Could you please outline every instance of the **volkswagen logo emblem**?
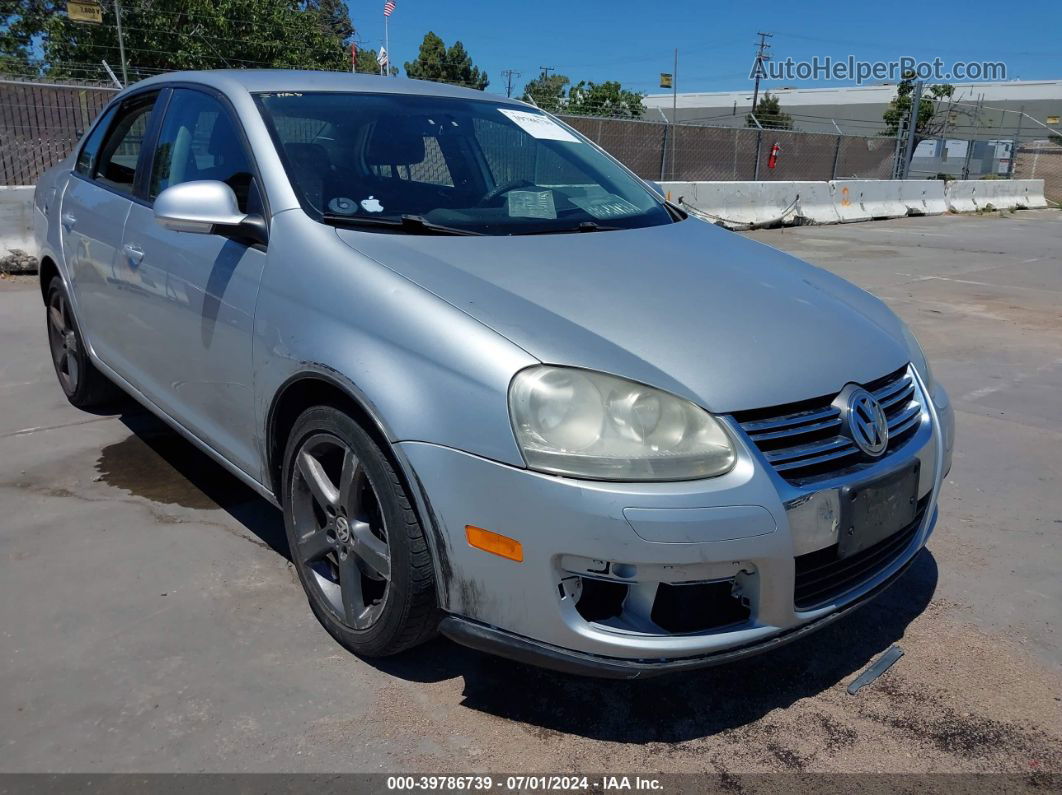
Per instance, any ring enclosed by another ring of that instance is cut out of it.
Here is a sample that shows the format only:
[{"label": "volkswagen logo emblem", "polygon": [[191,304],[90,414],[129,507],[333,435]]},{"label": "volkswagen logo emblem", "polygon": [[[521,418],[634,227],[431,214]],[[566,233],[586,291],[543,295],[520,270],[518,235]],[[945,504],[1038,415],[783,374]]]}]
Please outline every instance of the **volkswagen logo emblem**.
[{"label": "volkswagen logo emblem", "polygon": [[881,455],[887,447],[889,436],[887,419],[877,400],[865,389],[853,385],[848,389],[844,390],[842,410],[847,427],[847,433],[861,451],[870,456],[876,457]]}]

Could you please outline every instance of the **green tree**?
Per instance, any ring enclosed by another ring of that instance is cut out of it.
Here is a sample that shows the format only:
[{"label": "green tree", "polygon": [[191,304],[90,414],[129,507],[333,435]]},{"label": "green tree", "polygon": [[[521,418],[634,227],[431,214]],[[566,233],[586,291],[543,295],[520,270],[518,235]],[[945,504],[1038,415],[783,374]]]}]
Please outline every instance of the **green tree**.
[{"label": "green tree", "polygon": [[524,88],[523,101],[531,102],[545,111],[555,113],[560,111],[565,100],[565,92],[570,83],[570,79],[563,75],[549,75],[543,72],[540,76],[528,82]]},{"label": "green tree", "polygon": [[41,64],[33,53],[33,40],[43,32],[46,21],[51,16],[58,13],[65,13],[65,3],[54,0],[21,0],[21,2],[10,4],[9,10],[0,11],[0,72],[36,75],[41,71]]},{"label": "green tree", "polygon": [[[307,2],[267,0],[156,0],[122,5],[122,24],[131,79],[163,70],[231,67],[238,68],[268,67],[336,69],[349,68],[349,50],[344,49],[343,33],[354,28],[343,23],[345,4],[337,2]],[[119,73],[119,57],[113,0],[104,0],[103,25],[72,22],[65,13],[65,4],[47,0],[24,0],[18,10],[4,18],[0,41],[1,53],[10,56],[32,51],[32,42],[40,36],[44,60],[37,63],[38,71],[50,77],[83,77],[106,80],[100,61],[105,59]]]},{"label": "green tree", "polygon": [[642,99],[644,95],[638,92],[623,89],[620,83],[615,81],[607,81],[600,83],[581,81],[569,89],[567,101],[563,108],[565,113],[620,117],[641,117],[645,111]]},{"label": "green tree", "polygon": [[746,115],[746,126],[755,128],[757,120],[762,128],[780,130],[791,130],[793,126],[792,117],[781,110],[778,97],[765,93],[758,101],[754,112]]},{"label": "green tree", "polygon": [[459,40],[447,49],[443,40],[433,32],[428,32],[424,37],[415,60],[404,64],[407,76],[411,78],[445,82],[483,90],[490,83],[487,74],[474,65],[471,58]]},{"label": "green tree", "polygon": [[308,10],[316,11],[321,24],[325,31],[335,36],[345,45],[349,45],[355,34],[355,29],[351,21],[347,4],[342,0],[308,0],[306,4]]},{"label": "green tree", "polygon": [[[955,88],[949,84],[924,85],[919,105],[915,135],[918,140],[940,136],[947,121],[947,114],[941,111],[939,100],[951,97]],[[886,128],[882,135],[894,136],[911,112],[916,75],[912,72],[907,72],[897,86],[897,94],[883,113],[883,118]]]}]

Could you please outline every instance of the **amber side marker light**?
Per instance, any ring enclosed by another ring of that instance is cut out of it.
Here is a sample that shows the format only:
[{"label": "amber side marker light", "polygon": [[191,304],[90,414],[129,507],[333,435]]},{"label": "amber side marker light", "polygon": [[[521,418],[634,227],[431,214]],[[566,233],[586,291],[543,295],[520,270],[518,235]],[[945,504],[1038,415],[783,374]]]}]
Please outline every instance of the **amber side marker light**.
[{"label": "amber side marker light", "polygon": [[471,525],[466,525],[466,537],[470,546],[518,562],[523,562],[522,546],[520,542],[505,536]]}]

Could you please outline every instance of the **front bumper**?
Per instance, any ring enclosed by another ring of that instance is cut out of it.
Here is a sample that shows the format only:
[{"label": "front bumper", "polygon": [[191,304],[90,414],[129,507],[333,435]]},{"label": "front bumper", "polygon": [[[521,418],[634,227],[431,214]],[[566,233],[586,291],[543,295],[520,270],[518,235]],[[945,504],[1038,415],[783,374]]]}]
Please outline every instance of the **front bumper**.
[{"label": "front bumper", "polygon": [[456,642],[471,648],[524,663],[569,674],[614,679],[644,679],[671,673],[693,670],[734,662],[775,649],[804,637],[832,623],[859,608],[893,584],[915,562],[913,556],[880,585],[839,609],[820,618],[755,643],[699,656],[674,659],[639,660],[613,658],[572,651],[536,641],[493,627],[453,615],[445,616],[440,625],[441,633]]},{"label": "front bumper", "polygon": [[[924,402],[925,417],[917,432],[898,450],[859,475],[859,483],[920,461],[918,493],[923,508],[909,538],[888,559],[852,585],[809,610],[795,606],[796,557],[838,542],[836,523],[823,508],[848,481],[817,484],[813,490],[798,491],[781,479],[737,430],[739,462],[730,473],[714,479],[677,483],[600,483],[539,474],[427,443],[401,442],[436,526],[442,606],[449,614],[442,631],[465,645],[582,673],[628,677],[713,664],[763,651],[816,629],[865,601],[897,578],[925,543],[936,521],[936,496],[950,457],[951,409],[943,392]],[[464,526],[474,525],[520,541],[524,560],[518,563],[469,546]],[[698,606],[691,624],[688,605]]]}]

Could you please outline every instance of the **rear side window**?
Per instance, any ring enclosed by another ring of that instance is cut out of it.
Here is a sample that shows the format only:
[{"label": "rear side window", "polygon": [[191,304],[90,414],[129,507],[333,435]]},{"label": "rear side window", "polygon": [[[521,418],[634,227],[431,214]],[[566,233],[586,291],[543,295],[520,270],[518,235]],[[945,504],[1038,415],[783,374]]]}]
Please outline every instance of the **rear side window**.
[{"label": "rear side window", "polygon": [[75,172],[87,178],[91,178],[95,167],[101,144],[116,113],[116,107],[111,107],[104,115],[92,131],[79,152],[75,166]]},{"label": "rear side window", "polygon": [[132,193],[138,162],[149,120],[157,95],[136,96],[121,105],[116,118],[105,138],[94,173],[95,181],[125,193]]},{"label": "rear side window", "polygon": [[238,129],[225,107],[215,98],[205,93],[187,89],[175,89],[167,108],[154,155],[148,198],[153,199],[167,187],[195,180],[216,180],[224,182],[233,188],[242,212],[261,212],[261,206],[254,181],[249,157]]}]

